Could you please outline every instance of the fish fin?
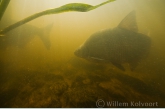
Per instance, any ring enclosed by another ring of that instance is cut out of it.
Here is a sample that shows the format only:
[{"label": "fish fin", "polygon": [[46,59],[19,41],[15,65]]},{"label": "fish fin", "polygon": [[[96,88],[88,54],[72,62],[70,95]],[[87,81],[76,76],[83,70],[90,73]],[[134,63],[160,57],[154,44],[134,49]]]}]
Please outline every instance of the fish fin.
[{"label": "fish fin", "polygon": [[118,68],[123,71],[125,71],[125,69],[122,65],[115,62],[111,62],[112,64]]},{"label": "fish fin", "polygon": [[51,45],[50,38],[49,40],[49,36],[52,26],[53,28],[53,23],[43,28],[42,29],[42,35],[41,33],[40,38],[44,44],[45,47],[49,50]]},{"label": "fish fin", "polygon": [[131,62],[129,63],[131,71],[133,72],[138,65],[138,62]]},{"label": "fish fin", "polygon": [[136,21],[136,12],[135,11],[131,11],[119,24],[118,26],[119,28],[123,28],[131,31],[138,32],[138,29]]}]

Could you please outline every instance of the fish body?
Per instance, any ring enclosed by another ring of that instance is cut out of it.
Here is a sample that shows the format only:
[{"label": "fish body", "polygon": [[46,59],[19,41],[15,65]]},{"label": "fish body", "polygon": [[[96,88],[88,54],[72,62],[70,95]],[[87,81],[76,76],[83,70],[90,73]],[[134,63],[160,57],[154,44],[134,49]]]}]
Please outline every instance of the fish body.
[{"label": "fish body", "polygon": [[[42,41],[44,45],[47,49],[50,49],[51,43],[49,39],[49,34],[51,29],[53,25],[54,24],[51,24],[43,28],[39,28],[32,25],[26,24],[23,25],[5,34],[4,36],[0,37],[0,48],[3,49],[7,48],[9,46],[16,46],[20,48],[22,48],[28,43],[36,36],[39,36]],[[4,23],[3,25],[2,25],[1,24],[1,28],[5,26],[4,25],[5,24],[6,27],[6,24],[9,24],[9,23]],[[13,22],[11,19],[10,21],[10,25],[12,21],[13,24]]]},{"label": "fish body", "polygon": [[116,28],[103,30],[95,33],[89,37],[84,44],[75,51],[75,55],[82,58],[86,59],[90,61],[97,62],[104,62],[111,63],[120,69],[124,71],[125,70],[123,66],[121,65],[124,63],[129,63],[131,70],[133,71],[136,67],[140,61],[141,59],[145,58],[148,54],[150,50],[151,43],[151,39],[147,36],[143,34],[137,32],[138,29],[137,28],[135,17],[135,12],[133,11],[126,16]]}]

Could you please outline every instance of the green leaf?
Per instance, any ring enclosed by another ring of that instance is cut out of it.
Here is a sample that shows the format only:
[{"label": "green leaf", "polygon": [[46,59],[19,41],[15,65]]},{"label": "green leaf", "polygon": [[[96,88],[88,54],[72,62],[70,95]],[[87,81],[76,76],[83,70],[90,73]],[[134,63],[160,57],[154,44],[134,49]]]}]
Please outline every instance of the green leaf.
[{"label": "green leaf", "polygon": [[95,9],[110,2],[116,1],[114,0],[107,0],[107,1],[102,3],[95,6],[89,5],[90,4],[78,3],[72,3],[64,5],[58,8],[49,9],[35,14],[28,17],[20,21],[19,21],[16,23],[12,25],[11,25],[4,29],[0,31],[0,34],[4,34],[9,31],[28,22],[39,17],[44,16],[42,15],[56,14],[60,13],[73,11],[82,12],[87,12]]}]

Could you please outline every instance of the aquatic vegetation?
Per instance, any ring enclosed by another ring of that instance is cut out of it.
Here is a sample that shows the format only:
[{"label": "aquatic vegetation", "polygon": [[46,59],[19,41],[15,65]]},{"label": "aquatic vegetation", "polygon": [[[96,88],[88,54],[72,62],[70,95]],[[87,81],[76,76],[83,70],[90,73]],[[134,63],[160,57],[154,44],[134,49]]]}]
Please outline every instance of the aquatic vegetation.
[{"label": "aquatic vegetation", "polygon": [[0,0],[0,21],[2,17],[10,1],[11,0]]},{"label": "aquatic vegetation", "polygon": [[95,6],[90,5],[81,3],[72,3],[64,5],[58,8],[49,9],[35,14],[28,17],[20,21],[19,21],[16,23],[7,27],[4,29],[0,31],[1,36],[2,35],[11,30],[19,26],[21,26],[21,25],[26,23],[32,20],[42,16],[52,14],[56,14],[66,12],[72,11],[83,12],[87,12],[95,9],[110,2],[114,1],[116,0],[107,0],[107,1],[102,3]]}]

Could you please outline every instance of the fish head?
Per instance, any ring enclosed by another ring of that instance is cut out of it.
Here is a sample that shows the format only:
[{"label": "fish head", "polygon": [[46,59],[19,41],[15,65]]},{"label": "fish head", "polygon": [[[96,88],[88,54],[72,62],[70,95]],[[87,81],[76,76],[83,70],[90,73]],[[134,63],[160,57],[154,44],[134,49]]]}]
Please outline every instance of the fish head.
[{"label": "fish head", "polygon": [[106,47],[105,49],[104,45],[105,47],[104,39],[102,37],[102,31],[100,31],[98,32],[93,34],[83,43],[85,44],[82,44],[79,48],[75,50],[74,54],[78,57],[91,61],[96,61],[94,62],[99,61],[103,61],[105,59],[105,55],[103,54],[107,54],[105,52]]},{"label": "fish head", "polygon": [[93,35],[91,36],[79,47],[77,47],[79,48],[75,50],[74,54],[78,57],[86,59],[92,56],[94,53],[91,52],[93,52],[95,47],[94,46],[95,42],[96,44],[95,39],[97,38],[92,38],[96,36],[94,35]]},{"label": "fish head", "polygon": [[[78,57],[84,59],[85,59],[92,62],[105,62],[105,59],[101,58],[100,57],[99,55],[98,57],[98,53],[100,52],[94,50],[95,46],[87,46],[86,42],[85,44],[84,44],[81,46],[76,50],[75,50],[74,54]],[[95,52],[99,52],[97,53]]]},{"label": "fish head", "polygon": [[74,54],[78,57],[82,58],[86,58],[89,57],[88,50],[87,48],[84,44],[82,45],[77,49],[75,50]]}]

